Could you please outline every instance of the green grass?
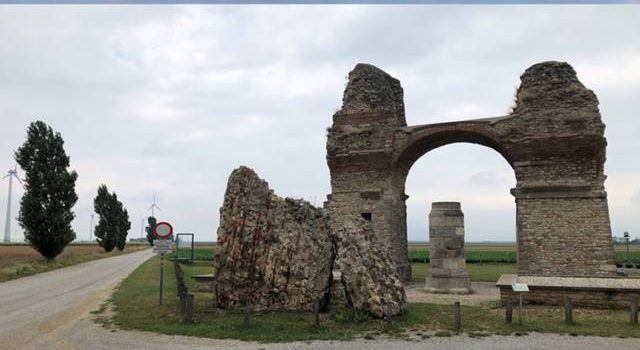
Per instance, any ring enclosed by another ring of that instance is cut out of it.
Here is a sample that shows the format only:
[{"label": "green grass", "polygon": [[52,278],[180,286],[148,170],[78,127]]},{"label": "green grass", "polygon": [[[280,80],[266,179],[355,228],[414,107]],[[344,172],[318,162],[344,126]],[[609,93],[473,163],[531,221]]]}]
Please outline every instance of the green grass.
[{"label": "green grass", "polygon": [[[174,335],[185,335],[201,337],[225,338],[264,342],[279,342],[317,340],[346,340],[358,337],[373,339],[381,334],[406,338],[425,339],[434,336],[451,336],[452,310],[451,305],[409,304],[405,313],[389,322],[371,319],[367,314],[353,312],[343,304],[332,305],[330,313],[322,315],[320,328],[312,327],[312,314],[301,312],[273,312],[255,313],[248,328],[243,326],[243,315],[236,310],[216,310],[212,293],[195,293],[194,323],[187,324],[180,321],[173,263],[165,264],[165,304],[158,307],[159,260],[155,257],[146,262],[133,272],[116,290],[111,301],[115,312],[112,320],[105,321],[126,329],[136,329]],[[535,307],[527,308],[524,325],[506,325],[503,321],[503,309],[486,306],[462,306],[462,331],[474,336],[485,336],[489,334],[523,334],[529,332],[546,332],[567,334],[630,337],[640,337],[640,327],[628,324],[628,313],[624,310],[596,310],[574,309],[575,325],[563,324],[563,309]],[[211,268],[206,262],[183,266],[187,283],[192,283],[190,276],[210,272]],[[414,266],[414,274],[418,275],[419,268],[426,272],[426,266]]]}]

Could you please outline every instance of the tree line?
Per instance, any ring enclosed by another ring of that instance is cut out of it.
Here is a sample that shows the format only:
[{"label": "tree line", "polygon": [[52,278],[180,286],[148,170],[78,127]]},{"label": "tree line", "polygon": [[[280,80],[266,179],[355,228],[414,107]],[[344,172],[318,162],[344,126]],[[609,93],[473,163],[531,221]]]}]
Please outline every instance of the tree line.
[{"label": "tree line", "polygon": [[[25,191],[20,203],[20,210],[18,220],[24,230],[25,240],[45,258],[52,260],[64,250],[65,246],[75,239],[76,235],[70,224],[76,215],[72,210],[78,198],[74,188],[78,175],[75,171],[69,170],[70,158],[65,152],[63,138],[59,132],[54,132],[52,128],[42,121],[35,121],[30,124],[27,130],[27,138],[23,145],[15,151],[15,159],[25,173]],[[100,216],[95,228],[96,241],[107,253],[115,248],[121,250],[125,248],[127,235],[132,225],[127,211],[115,192],[110,193],[106,185],[102,184],[98,188],[94,203],[94,210]]]}]

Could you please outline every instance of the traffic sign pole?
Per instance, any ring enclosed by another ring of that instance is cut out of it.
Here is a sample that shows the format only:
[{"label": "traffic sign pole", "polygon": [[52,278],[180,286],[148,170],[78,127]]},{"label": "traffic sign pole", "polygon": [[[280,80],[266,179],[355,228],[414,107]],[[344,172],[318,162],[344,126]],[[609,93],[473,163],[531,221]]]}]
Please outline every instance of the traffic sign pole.
[{"label": "traffic sign pole", "polygon": [[160,253],[160,280],[159,301],[159,305],[163,305],[163,293],[164,271],[164,258],[165,252],[170,252],[172,249],[172,243],[173,227],[167,222],[158,222],[152,229],[152,233],[155,238],[153,244],[154,242],[154,250]]},{"label": "traffic sign pole", "polygon": [[163,290],[164,262],[164,252],[161,253],[160,262],[160,286],[159,301],[159,305],[163,305]]}]

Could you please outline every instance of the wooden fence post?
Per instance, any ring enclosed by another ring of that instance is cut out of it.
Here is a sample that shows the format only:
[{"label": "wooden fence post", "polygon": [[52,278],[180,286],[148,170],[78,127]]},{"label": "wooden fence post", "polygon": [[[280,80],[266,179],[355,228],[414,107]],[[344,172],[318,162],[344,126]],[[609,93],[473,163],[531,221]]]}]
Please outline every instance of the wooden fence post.
[{"label": "wooden fence post", "polygon": [[505,316],[505,321],[507,324],[511,324],[512,323],[513,309],[513,305],[510,301],[506,303]]},{"label": "wooden fence post", "polygon": [[251,307],[251,303],[249,301],[245,301],[244,314],[244,326],[249,328],[250,324]]},{"label": "wooden fence post", "polygon": [[630,307],[630,323],[634,324],[638,324],[639,301],[639,296],[636,294],[631,296]]},{"label": "wooden fence post", "polygon": [[454,312],[453,326],[453,330],[456,332],[460,332],[461,326],[461,317],[460,302],[456,302],[455,301],[453,310]]},{"label": "wooden fence post", "polygon": [[183,297],[181,302],[183,306],[182,315],[182,320],[185,322],[192,322],[193,318],[194,301],[194,297],[193,294],[186,294],[184,298]]},{"label": "wooden fence post", "polygon": [[574,323],[573,322],[572,311],[573,313],[573,305],[572,305],[570,297],[568,295],[564,295],[564,303],[565,319],[565,323],[570,324]]},{"label": "wooden fence post", "polygon": [[320,315],[319,317],[320,311],[320,302],[319,300],[315,302],[314,307],[314,323],[315,327],[319,327],[320,325]]}]

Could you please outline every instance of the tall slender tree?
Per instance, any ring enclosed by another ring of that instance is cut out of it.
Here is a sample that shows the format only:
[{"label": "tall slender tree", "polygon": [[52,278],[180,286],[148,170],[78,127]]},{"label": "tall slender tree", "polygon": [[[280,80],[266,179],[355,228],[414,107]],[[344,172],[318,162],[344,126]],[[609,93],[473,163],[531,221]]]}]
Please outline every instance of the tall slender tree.
[{"label": "tall slender tree", "polygon": [[152,230],[155,225],[156,225],[157,221],[156,217],[151,216],[149,217],[148,218],[148,225],[145,229],[146,233],[146,237],[149,244],[153,246],[154,234],[153,236]]},{"label": "tall slender tree", "polygon": [[126,239],[131,226],[128,213],[124,207],[122,202],[119,201],[116,193],[109,193],[108,188],[103,184],[98,187],[97,195],[94,200],[94,210],[99,216],[99,220],[95,230],[96,239],[100,246],[104,248],[107,252],[111,251],[116,247],[122,251],[126,244]]},{"label": "tall slender tree", "polygon": [[111,251],[116,247],[118,224],[116,210],[113,199],[105,184],[98,186],[97,195],[94,200],[94,211],[98,214],[99,219],[94,231],[98,244],[107,252]]},{"label": "tall slender tree", "polygon": [[25,142],[15,153],[15,159],[25,173],[25,192],[21,200],[19,222],[25,233],[25,239],[42,255],[47,259],[52,260],[63,251],[66,245],[75,239],[76,235],[71,226],[71,222],[75,216],[72,208],[78,200],[75,190],[77,172],[68,170],[70,159],[63,149],[64,141],[59,132],[54,132],[51,127],[41,121],[35,121],[30,124],[27,130],[27,138]]},{"label": "tall slender tree", "polygon": [[113,193],[113,197],[115,201],[118,205],[118,235],[116,243],[116,247],[121,251],[123,250],[126,244],[128,233],[131,227],[131,223],[129,219],[128,211],[123,206],[122,202],[118,201],[115,193]]}]

